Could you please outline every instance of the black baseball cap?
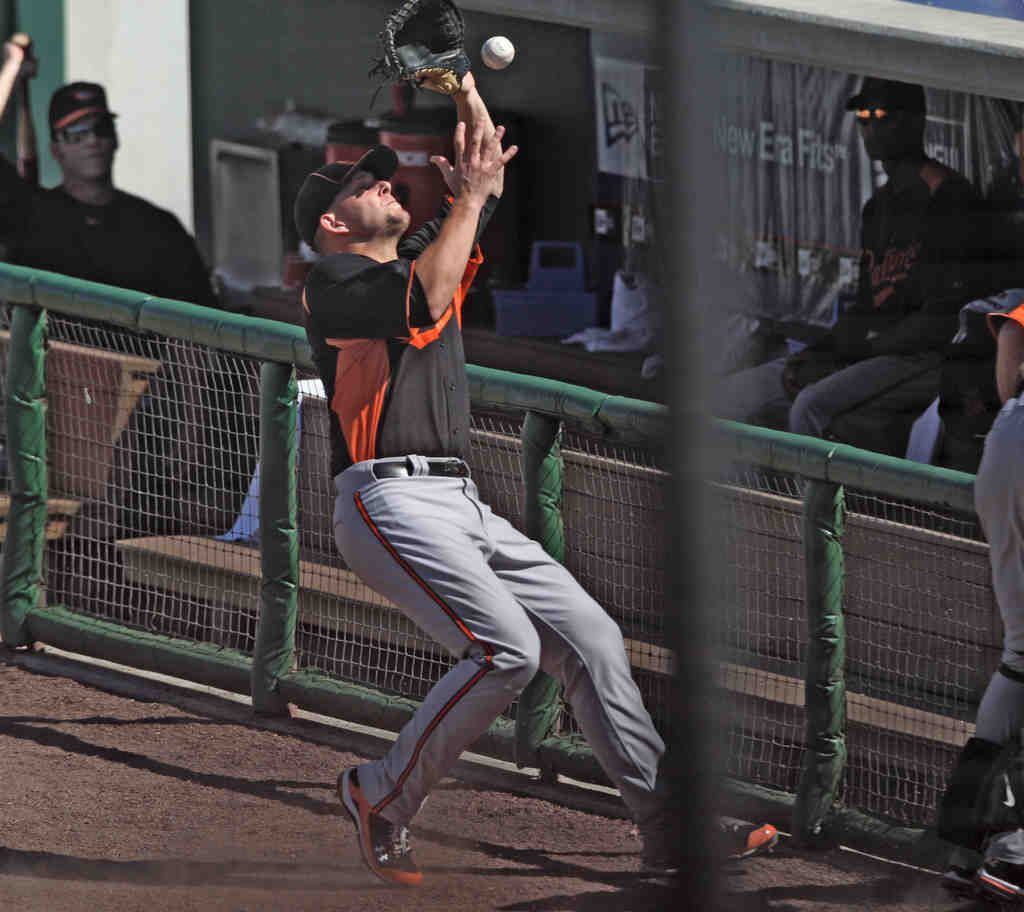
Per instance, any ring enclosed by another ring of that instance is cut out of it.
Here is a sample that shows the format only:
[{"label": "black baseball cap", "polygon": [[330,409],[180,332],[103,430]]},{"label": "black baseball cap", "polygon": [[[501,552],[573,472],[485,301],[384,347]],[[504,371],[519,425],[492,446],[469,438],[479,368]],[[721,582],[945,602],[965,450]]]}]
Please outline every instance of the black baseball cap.
[{"label": "black baseball cap", "polygon": [[913,113],[925,113],[926,109],[924,88],[920,85],[872,77],[864,77],[859,92],[847,101],[845,109],[851,111],[872,108],[883,108],[889,110],[898,110]]},{"label": "black baseball cap", "polygon": [[398,157],[394,150],[384,145],[376,145],[355,162],[334,162],[323,166],[307,176],[298,192],[294,206],[294,221],[300,238],[312,247],[321,216],[328,211],[336,196],[344,189],[347,182],[359,171],[367,171],[378,180],[388,180],[398,168]]},{"label": "black baseball cap", "polygon": [[91,114],[99,114],[111,117],[117,117],[109,109],[104,88],[99,84],[84,82],[75,82],[63,86],[56,90],[51,98],[49,108],[49,124],[52,131],[60,130]]}]

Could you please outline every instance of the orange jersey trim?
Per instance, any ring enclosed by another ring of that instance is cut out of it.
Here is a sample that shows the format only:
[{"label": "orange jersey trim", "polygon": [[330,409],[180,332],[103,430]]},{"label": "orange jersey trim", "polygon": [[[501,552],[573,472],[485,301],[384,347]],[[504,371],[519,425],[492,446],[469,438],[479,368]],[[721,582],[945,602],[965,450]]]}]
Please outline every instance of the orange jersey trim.
[{"label": "orange jersey trim", "polygon": [[338,351],[333,395],[330,407],[337,417],[353,463],[375,458],[377,437],[390,377],[390,367],[386,342],[382,340],[350,339],[326,339],[327,343]]},{"label": "orange jersey trim", "polygon": [[462,327],[462,310],[465,298],[474,280],[480,265],[485,261],[480,246],[476,245],[469,259],[452,301],[437,322],[430,326],[421,328],[408,326],[413,275],[415,271],[415,262],[412,263],[406,297],[406,320],[409,331],[408,343],[418,349],[424,348],[438,338],[454,313],[458,327]]}]

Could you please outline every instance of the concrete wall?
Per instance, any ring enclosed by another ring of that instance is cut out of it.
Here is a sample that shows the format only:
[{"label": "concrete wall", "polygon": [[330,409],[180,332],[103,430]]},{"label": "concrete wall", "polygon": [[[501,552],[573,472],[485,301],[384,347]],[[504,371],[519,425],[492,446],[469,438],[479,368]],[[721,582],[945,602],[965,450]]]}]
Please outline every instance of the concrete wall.
[{"label": "concrete wall", "polygon": [[65,80],[97,81],[106,87],[110,108],[119,115],[120,146],[115,165],[116,186],[172,211],[190,231],[193,227],[192,128],[189,55],[188,0],[162,0],[158,3],[129,0],[65,0]]},{"label": "concrete wall", "polygon": [[[233,138],[248,129],[259,116],[281,109],[288,98],[303,108],[320,109],[344,120],[365,117],[376,85],[367,76],[381,24],[395,0],[294,0],[286,5],[255,0],[219,0],[215,3],[192,1],[191,14],[196,233],[203,250],[210,251],[210,196],[208,151],[211,138]],[[476,61],[482,41],[492,34],[506,34],[518,47],[517,59],[508,70],[497,73],[475,66],[482,92],[493,109],[509,111],[526,118],[527,143],[515,165],[531,189],[526,230],[535,238],[587,238],[594,177],[594,124],[588,30],[468,10],[467,15],[467,47]],[[451,104],[439,96],[417,93],[417,105]],[[375,110],[382,114],[390,105],[386,89],[380,95]]]}]

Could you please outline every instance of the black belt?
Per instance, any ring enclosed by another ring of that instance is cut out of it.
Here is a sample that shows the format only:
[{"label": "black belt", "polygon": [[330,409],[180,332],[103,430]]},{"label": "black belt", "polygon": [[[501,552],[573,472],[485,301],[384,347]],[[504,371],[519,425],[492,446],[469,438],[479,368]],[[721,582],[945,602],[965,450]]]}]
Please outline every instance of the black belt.
[{"label": "black belt", "polygon": [[[427,474],[434,476],[461,477],[468,477],[470,473],[467,464],[460,459],[450,458],[427,458]],[[372,463],[372,472],[377,479],[401,477],[411,477],[414,473],[409,461],[387,461],[379,460]]]}]

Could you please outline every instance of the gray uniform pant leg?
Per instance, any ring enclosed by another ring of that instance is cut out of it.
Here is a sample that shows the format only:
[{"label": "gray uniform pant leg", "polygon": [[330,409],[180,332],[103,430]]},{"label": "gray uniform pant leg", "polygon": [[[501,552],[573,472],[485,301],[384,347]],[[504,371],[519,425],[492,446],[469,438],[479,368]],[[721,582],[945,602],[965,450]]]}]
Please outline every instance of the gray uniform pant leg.
[{"label": "gray uniform pant leg", "polygon": [[[472,480],[421,475],[376,481],[364,462],[336,477],[335,536],[345,561],[367,584],[398,605],[409,618],[460,661],[433,687],[385,757],[360,767],[360,784],[376,811],[397,824],[410,821],[431,788],[543,666],[563,681],[593,749],[639,821],[658,809],[654,792],[658,759],[664,749],[631,678],[620,631],[566,571],[533,542],[496,517],[479,500]],[[523,578],[535,574],[533,584]]]},{"label": "gray uniform pant leg", "polygon": [[[1024,403],[1016,398],[1006,403],[994,422],[987,437],[975,484],[975,506],[989,544],[993,587],[1004,628],[1002,664],[1011,673],[1024,674],[1024,458]],[[1024,683],[997,671],[991,680],[980,704],[976,724],[976,737],[1003,744],[1024,727]]]},{"label": "gray uniform pant leg", "polygon": [[655,728],[634,680],[620,627],[586,591],[565,567],[547,555],[541,547],[483,505],[488,537],[495,547],[489,566],[530,617],[541,642],[540,668],[563,683],[565,697],[598,762],[622,795],[634,818],[641,823],[659,813],[665,797],[658,785],[658,763],[666,748]]},{"label": "gray uniform pant leg", "polygon": [[709,410],[716,417],[741,422],[756,422],[762,415],[769,414],[785,415],[790,407],[790,401],[782,386],[782,374],[787,359],[783,357],[715,379],[708,382]]},{"label": "gray uniform pant leg", "polygon": [[1013,399],[1006,403],[996,418],[987,436],[975,484],[975,507],[989,545],[993,587],[1004,628],[1004,645],[1003,662],[1016,671],[1024,673],[1024,457],[1024,401]]},{"label": "gray uniform pant leg", "polygon": [[789,411],[789,428],[791,432],[823,438],[835,418],[873,400],[880,410],[887,407],[896,412],[910,412],[924,409],[938,393],[941,356],[933,351],[914,355],[878,356],[855,363],[805,387],[796,397]]}]

